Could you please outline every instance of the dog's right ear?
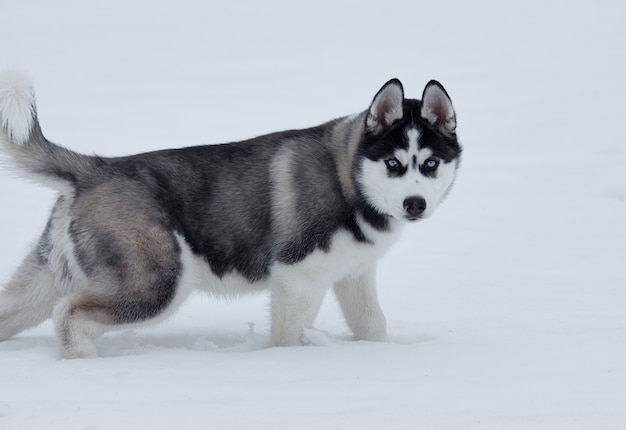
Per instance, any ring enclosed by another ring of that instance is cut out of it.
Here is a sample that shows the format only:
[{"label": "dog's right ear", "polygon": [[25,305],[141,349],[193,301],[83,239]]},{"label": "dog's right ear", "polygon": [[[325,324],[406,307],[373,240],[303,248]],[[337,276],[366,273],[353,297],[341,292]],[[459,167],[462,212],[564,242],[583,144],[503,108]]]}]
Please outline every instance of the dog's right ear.
[{"label": "dog's right ear", "polygon": [[403,87],[400,81],[394,78],[387,82],[378,92],[374,98],[367,115],[366,122],[366,126],[371,132],[378,133],[390,126],[396,121],[403,117],[403,108],[404,94]]}]

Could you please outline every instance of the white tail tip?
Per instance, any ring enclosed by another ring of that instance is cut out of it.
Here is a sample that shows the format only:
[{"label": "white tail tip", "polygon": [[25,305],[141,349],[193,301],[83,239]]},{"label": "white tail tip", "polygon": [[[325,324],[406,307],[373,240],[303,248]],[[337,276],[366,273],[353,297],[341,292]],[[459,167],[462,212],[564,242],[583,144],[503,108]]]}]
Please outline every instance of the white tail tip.
[{"label": "white tail tip", "polygon": [[30,136],[35,112],[35,99],[33,86],[28,76],[20,72],[11,70],[0,73],[0,127],[7,135],[10,141],[18,144],[26,142]]}]

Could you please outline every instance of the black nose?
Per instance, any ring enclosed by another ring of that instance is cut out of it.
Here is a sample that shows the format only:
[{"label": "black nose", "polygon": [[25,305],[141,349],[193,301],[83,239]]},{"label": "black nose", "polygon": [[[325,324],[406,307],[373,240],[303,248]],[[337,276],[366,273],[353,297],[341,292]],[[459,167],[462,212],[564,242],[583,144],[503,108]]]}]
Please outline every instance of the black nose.
[{"label": "black nose", "polygon": [[403,205],[407,218],[411,219],[415,219],[419,217],[426,209],[427,205],[425,199],[421,197],[413,196],[415,197],[410,197],[404,200]]}]

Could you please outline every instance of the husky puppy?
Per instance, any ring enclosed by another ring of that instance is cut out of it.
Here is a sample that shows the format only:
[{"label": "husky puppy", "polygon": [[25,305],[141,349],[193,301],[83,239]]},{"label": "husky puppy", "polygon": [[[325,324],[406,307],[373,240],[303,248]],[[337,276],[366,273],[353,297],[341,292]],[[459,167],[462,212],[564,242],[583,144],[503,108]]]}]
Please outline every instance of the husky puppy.
[{"label": "husky puppy", "polygon": [[41,237],[0,293],[0,341],[52,317],[63,358],[96,357],[95,339],[103,332],[167,318],[197,288],[217,296],[269,290],[271,298],[271,343],[275,346],[300,345],[303,329],[312,326],[326,291],[332,288],[355,340],[387,341],[386,321],[377,299],[375,267],[378,261],[397,240],[405,224],[428,218],[452,187],[462,151],[455,133],[456,115],[444,86],[433,80],[426,85],[421,100],[404,98],[402,82],[393,78],[380,89],[367,110],[308,129],[284,131],[234,143],[180,148],[112,158],[80,154],[46,140],[38,122],[33,88],[28,78],[17,72],[0,73],[0,147],[7,160],[30,178],[58,190],[59,195]]}]

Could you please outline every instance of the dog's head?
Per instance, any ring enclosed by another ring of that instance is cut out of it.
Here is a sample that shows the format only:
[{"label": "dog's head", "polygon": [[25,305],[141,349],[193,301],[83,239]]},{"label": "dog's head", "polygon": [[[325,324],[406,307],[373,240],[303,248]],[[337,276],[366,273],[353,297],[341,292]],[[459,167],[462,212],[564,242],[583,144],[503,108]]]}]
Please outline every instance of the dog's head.
[{"label": "dog's head", "polygon": [[426,86],[421,100],[405,99],[402,84],[398,79],[392,79],[383,86],[376,95],[365,117],[365,132],[359,146],[357,182],[364,199],[378,212],[401,220],[414,221],[429,217],[446,195],[453,184],[460,159],[461,149],[456,137],[456,116],[451,100],[442,85],[435,81],[430,81]]}]

